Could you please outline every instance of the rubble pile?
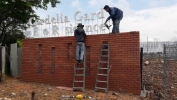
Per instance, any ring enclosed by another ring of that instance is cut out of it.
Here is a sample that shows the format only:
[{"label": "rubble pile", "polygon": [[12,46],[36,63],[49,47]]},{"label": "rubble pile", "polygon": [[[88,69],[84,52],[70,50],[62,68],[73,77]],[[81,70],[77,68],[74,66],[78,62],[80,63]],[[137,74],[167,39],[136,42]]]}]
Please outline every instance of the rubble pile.
[{"label": "rubble pile", "polygon": [[[161,57],[155,57],[152,59],[153,58],[144,57],[143,60],[142,78],[142,81],[148,91],[149,95],[149,98],[152,100],[160,100],[164,98],[165,96],[170,100],[177,100],[177,59],[167,59],[164,61],[165,60]],[[166,83],[166,95],[164,95],[164,90],[165,90],[164,86]],[[166,79],[165,77],[166,75]]]}]

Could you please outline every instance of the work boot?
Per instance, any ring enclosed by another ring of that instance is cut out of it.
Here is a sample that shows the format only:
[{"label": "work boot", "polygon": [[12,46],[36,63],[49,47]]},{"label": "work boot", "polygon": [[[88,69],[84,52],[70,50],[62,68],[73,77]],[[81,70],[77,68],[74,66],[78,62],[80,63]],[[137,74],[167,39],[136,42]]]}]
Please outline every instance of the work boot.
[{"label": "work boot", "polygon": [[80,60],[80,63],[83,63],[83,60]]},{"label": "work boot", "polygon": [[77,60],[77,64],[81,63],[80,62],[80,60]]}]

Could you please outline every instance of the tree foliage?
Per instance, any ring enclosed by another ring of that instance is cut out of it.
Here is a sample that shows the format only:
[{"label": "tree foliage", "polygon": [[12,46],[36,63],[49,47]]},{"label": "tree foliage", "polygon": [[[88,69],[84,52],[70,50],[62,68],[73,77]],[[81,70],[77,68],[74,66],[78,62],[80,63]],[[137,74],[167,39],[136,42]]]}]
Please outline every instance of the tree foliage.
[{"label": "tree foliage", "polygon": [[27,29],[25,28],[29,27],[28,21],[31,17],[35,17],[37,20],[39,17],[39,15],[38,17],[33,9],[34,7],[38,9],[43,9],[47,10],[47,4],[51,3],[52,8],[53,7],[57,6],[55,5],[61,2],[58,0],[0,0],[0,42],[3,44],[1,45],[5,45],[5,44],[9,37],[9,35],[13,36],[13,34],[18,35],[16,34],[21,34],[22,36],[22,30]]}]

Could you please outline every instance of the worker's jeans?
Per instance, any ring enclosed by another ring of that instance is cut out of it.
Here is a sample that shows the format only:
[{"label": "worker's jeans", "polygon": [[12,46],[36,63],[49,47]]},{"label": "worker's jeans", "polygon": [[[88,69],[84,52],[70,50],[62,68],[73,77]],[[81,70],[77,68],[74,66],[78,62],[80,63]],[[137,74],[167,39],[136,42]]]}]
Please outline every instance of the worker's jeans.
[{"label": "worker's jeans", "polygon": [[77,42],[76,45],[76,60],[83,60],[84,54],[85,44],[82,42]]},{"label": "worker's jeans", "polygon": [[119,29],[119,25],[121,20],[123,16],[122,16],[120,20],[117,19],[113,21],[113,24],[112,33],[120,33]]}]

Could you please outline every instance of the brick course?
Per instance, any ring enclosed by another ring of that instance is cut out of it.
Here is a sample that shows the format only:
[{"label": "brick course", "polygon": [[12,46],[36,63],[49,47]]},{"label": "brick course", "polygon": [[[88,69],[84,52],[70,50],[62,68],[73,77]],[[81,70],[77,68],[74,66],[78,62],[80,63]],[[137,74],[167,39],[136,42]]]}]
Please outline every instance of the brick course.
[{"label": "brick course", "polygon": [[[101,46],[103,42],[108,42],[110,45],[110,64],[112,67],[110,72],[109,85],[109,90],[123,90],[130,93],[139,94],[140,92],[140,51],[139,46],[140,48],[139,32],[124,32],[126,33],[113,34],[109,34],[91,35],[87,36],[85,44],[87,48],[87,60],[88,58],[87,64],[88,70],[87,68],[86,87],[88,89],[94,89],[96,78],[98,63],[100,55]],[[22,53],[23,53],[22,58],[22,80],[30,82],[40,82],[59,86],[63,86],[72,87],[73,83],[74,75],[74,65],[76,62],[75,54],[76,46],[75,38],[72,35],[67,37],[59,37],[45,38],[25,39],[23,40]],[[39,69],[39,62],[40,52],[41,54],[41,73],[38,73]],[[54,48],[54,55],[52,59],[52,48]],[[41,51],[39,50],[41,45]]]}]

